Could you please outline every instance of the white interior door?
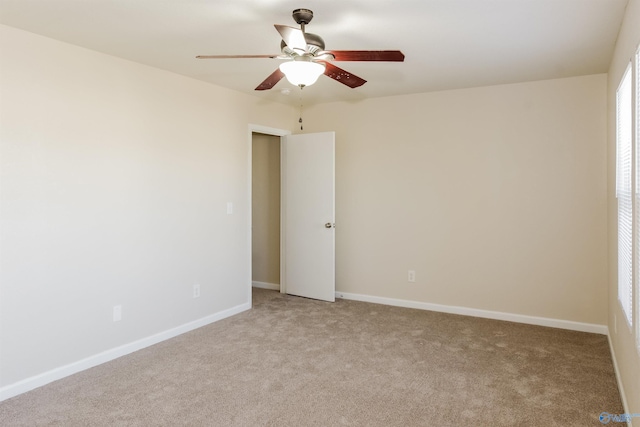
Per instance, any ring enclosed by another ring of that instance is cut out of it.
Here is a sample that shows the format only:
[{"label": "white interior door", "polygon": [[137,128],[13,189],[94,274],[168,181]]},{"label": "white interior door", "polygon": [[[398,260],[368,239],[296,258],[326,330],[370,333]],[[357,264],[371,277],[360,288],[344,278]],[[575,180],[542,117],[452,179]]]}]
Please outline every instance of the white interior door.
[{"label": "white interior door", "polygon": [[281,149],[282,196],[282,252],[281,279],[284,291],[289,294],[328,301],[335,302],[335,132],[325,132],[312,134],[288,135],[283,137]]}]

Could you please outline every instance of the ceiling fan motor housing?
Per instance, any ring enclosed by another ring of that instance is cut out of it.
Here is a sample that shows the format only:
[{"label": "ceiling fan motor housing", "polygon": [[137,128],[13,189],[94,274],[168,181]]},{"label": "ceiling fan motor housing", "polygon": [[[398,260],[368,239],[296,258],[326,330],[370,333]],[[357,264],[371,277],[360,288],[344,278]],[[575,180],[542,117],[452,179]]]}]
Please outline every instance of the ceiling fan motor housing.
[{"label": "ceiling fan motor housing", "polygon": [[[305,40],[307,44],[307,51],[313,55],[314,55],[318,52],[325,50],[325,43],[323,39],[318,35],[310,33],[304,33]],[[287,45],[284,39],[281,43],[281,50],[283,53],[290,54],[293,52]]]}]

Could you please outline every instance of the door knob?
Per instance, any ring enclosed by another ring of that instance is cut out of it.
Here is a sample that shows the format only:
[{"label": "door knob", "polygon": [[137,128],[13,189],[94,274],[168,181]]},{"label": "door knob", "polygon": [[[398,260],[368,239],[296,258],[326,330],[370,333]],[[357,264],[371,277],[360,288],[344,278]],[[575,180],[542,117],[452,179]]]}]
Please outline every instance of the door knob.
[{"label": "door knob", "polygon": [[328,222],[330,223],[326,223],[325,226],[325,228],[334,228],[335,226],[335,224]]}]

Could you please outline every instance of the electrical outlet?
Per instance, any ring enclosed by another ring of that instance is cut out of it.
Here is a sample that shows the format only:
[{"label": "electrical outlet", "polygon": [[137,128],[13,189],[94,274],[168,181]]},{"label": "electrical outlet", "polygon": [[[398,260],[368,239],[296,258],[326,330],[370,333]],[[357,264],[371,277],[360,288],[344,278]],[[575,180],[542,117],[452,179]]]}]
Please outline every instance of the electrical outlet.
[{"label": "electrical outlet", "polygon": [[122,307],[121,305],[117,305],[113,307],[113,321],[116,322],[121,320],[122,318]]},{"label": "electrical outlet", "polygon": [[416,280],[416,274],[414,270],[409,270],[408,273],[408,282],[415,282]]},{"label": "electrical outlet", "polygon": [[199,298],[200,296],[200,284],[194,284],[193,287],[193,298]]},{"label": "electrical outlet", "polygon": [[233,203],[231,202],[227,202],[227,214],[231,215],[232,213],[233,215]]}]

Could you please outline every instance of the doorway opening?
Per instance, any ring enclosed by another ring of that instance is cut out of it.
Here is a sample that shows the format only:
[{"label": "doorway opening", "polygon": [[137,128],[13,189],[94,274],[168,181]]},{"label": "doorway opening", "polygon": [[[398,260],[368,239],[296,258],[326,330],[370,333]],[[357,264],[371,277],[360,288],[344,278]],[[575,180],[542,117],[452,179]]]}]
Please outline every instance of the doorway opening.
[{"label": "doorway opening", "polygon": [[335,295],[335,132],[290,135],[291,132],[249,125],[249,187],[251,214],[249,221],[249,232],[251,289],[257,287],[278,290],[282,293],[333,302]]},{"label": "doorway opening", "polygon": [[280,229],[281,223],[281,151],[280,136],[258,132],[252,132],[251,143],[251,220],[252,224],[251,233],[251,255],[252,287],[281,291],[280,269],[281,259]]}]

